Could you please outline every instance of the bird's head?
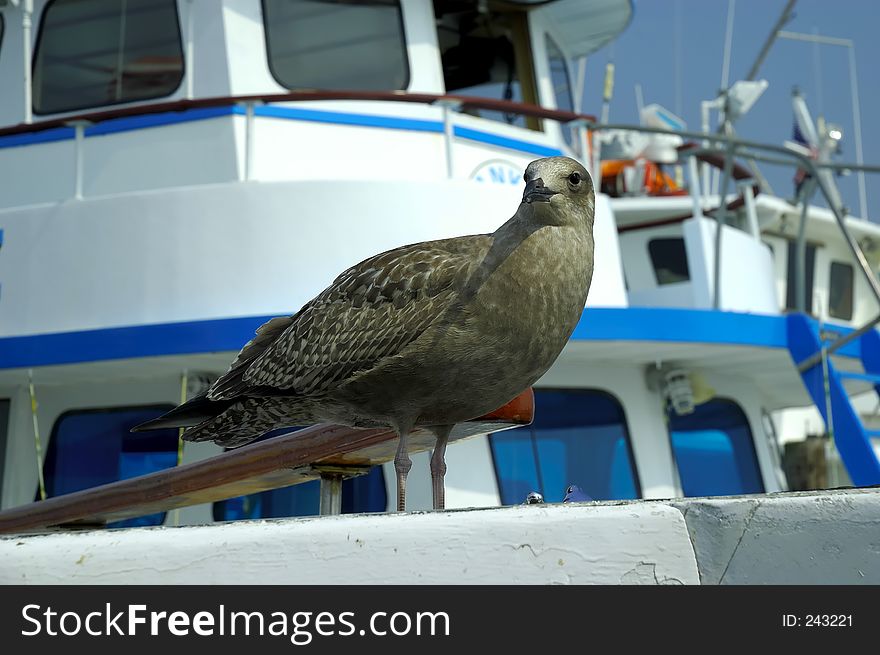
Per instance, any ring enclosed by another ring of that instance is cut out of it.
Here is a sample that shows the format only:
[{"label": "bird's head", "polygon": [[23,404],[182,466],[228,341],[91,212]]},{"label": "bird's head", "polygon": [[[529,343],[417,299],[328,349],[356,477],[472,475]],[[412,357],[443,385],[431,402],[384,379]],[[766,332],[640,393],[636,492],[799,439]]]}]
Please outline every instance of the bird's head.
[{"label": "bird's head", "polygon": [[526,185],[521,202],[530,208],[535,218],[542,223],[560,225],[584,222],[591,227],[593,223],[595,200],[595,194],[591,176],[583,166],[573,159],[566,157],[550,157],[533,161],[527,166],[524,176]]}]

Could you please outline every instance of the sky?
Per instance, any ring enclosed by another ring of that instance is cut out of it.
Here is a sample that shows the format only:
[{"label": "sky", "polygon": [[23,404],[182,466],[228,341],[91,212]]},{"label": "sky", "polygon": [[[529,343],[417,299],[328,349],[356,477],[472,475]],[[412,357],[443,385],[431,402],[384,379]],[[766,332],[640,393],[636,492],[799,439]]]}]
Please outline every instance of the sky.
[{"label": "sky", "polygon": [[[590,56],[587,62],[582,111],[600,115],[605,65],[611,58],[616,68],[614,95],[610,107],[609,122],[638,123],[635,84],[641,84],[645,104],[657,103],[683,118],[690,130],[700,130],[700,102],[715,98],[721,86],[723,57],[729,2],[735,3],[729,81],[744,80],[787,0],[636,0],[633,21],[616,40]],[[792,136],[793,117],[790,92],[799,86],[815,119],[822,112],[826,120],[841,125],[844,132],[840,161],[856,162],[855,137],[847,47],[819,45],[818,76],[813,43],[777,39],[756,78],[769,81],[769,88],[736,127],[740,137],[780,145]],[[797,0],[793,18],[781,29],[854,40],[864,161],[869,164],[880,164],[880,59],[880,3],[875,0]],[[793,197],[792,169],[760,165],[778,196]],[[837,178],[844,204],[855,214],[860,213],[857,179],[855,174]],[[866,174],[868,216],[880,223],[880,174]],[[676,57],[679,61],[680,83],[676,84]]]}]

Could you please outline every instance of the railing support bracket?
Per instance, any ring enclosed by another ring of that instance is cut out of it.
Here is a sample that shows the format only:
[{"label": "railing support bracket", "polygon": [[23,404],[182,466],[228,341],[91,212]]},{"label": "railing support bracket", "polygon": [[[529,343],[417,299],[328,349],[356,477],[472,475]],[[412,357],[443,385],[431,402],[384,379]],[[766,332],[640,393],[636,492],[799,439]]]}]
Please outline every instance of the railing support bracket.
[{"label": "railing support bracket", "polygon": [[348,466],[330,465],[313,465],[311,469],[320,475],[320,498],[319,511],[320,515],[341,515],[342,501],[342,481],[347,478],[351,478],[369,473],[371,466],[355,465]]}]

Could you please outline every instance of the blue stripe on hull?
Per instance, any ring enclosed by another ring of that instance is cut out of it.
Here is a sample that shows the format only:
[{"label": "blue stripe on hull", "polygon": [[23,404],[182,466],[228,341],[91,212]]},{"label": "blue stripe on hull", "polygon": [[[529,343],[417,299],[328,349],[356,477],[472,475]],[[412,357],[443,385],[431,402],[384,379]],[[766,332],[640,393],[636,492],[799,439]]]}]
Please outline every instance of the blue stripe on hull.
[{"label": "blue stripe on hull", "polygon": [[785,317],[707,310],[664,308],[631,307],[626,309],[606,308],[586,309],[572,336],[572,340],[634,340],[668,342],[693,342],[783,348],[787,347]]},{"label": "blue stripe on hull", "polygon": [[[237,351],[254,335],[255,330],[272,316],[245,317],[135,326],[71,332],[0,338],[0,369],[19,368],[143,357]],[[573,341],[633,341],[693,343],[780,348],[788,348],[786,317],[703,310],[634,307],[630,308],[587,308],[572,336]],[[859,357],[858,341],[841,348],[840,355]],[[834,326],[834,330],[844,334],[851,329]]]},{"label": "blue stripe on hull", "polygon": [[256,329],[271,316],[222,319],[123,327],[71,332],[0,338],[0,369],[30,367],[155,356],[206,353],[222,351],[237,351],[253,336]]}]

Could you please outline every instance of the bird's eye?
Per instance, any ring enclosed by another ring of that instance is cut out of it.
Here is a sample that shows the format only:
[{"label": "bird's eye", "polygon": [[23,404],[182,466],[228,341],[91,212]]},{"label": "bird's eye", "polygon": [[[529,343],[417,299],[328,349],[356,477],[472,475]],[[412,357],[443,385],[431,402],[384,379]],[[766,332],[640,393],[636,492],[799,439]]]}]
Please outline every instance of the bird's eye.
[{"label": "bird's eye", "polygon": [[568,177],[568,181],[573,185],[577,185],[580,183],[581,179],[581,175],[577,172],[572,172]]}]

